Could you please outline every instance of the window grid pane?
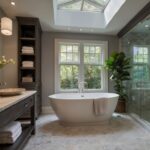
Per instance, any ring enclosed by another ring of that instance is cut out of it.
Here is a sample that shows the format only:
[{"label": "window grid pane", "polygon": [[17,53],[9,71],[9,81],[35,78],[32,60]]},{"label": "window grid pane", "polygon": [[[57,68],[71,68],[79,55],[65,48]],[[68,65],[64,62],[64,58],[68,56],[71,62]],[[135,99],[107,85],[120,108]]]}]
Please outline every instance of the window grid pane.
[{"label": "window grid pane", "polygon": [[134,47],[133,51],[134,49],[133,56],[134,54],[133,59],[134,63],[148,63],[148,48],[146,47]]},{"label": "window grid pane", "polygon": [[78,81],[79,71],[79,67],[76,65],[61,65],[60,68],[60,75],[61,81],[60,85],[61,89],[74,89],[78,88]]},{"label": "window grid pane", "polygon": [[78,57],[80,56],[79,53],[79,45],[75,44],[60,44],[60,55],[59,53],[60,57],[60,63],[75,63],[79,62],[80,58]]},{"label": "window grid pane", "polygon": [[100,66],[90,65],[84,65],[84,75],[85,89],[100,89],[101,87],[101,68]]},{"label": "window grid pane", "polygon": [[85,45],[84,48],[84,63],[87,64],[95,64],[100,65],[101,63],[101,66],[103,62],[101,61],[103,61],[102,56],[103,56],[102,51],[100,46],[89,45]]},{"label": "window grid pane", "polygon": [[133,70],[133,80],[136,81],[148,81],[149,79],[149,69],[147,65],[134,65]]}]

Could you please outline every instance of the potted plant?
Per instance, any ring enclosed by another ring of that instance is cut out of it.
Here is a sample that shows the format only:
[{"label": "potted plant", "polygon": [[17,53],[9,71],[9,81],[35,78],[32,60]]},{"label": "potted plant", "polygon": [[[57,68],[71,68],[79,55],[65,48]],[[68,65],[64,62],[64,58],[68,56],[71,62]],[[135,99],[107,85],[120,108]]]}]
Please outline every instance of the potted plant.
[{"label": "potted plant", "polygon": [[130,58],[127,58],[124,52],[113,52],[106,62],[106,67],[110,72],[110,80],[113,80],[114,82],[114,88],[117,94],[119,94],[119,98],[118,103],[116,108],[116,112],[126,112],[126,106],[127,94],[125,89],[126,89],[125,85],[125,81],[130,80],[130,74],[129,69],[131,68],[130,63]]}]

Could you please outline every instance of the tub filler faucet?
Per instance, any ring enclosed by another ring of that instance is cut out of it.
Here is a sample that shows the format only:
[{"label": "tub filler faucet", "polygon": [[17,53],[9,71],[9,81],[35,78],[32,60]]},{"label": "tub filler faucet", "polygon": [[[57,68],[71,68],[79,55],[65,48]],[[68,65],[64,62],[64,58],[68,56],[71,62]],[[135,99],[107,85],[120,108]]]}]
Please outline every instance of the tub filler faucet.
[{"label": "tub filler faucet", "polygon": [[80,93],[84,93],[84,84],[87,83],[82,81],[78,83],[79,94]]}]

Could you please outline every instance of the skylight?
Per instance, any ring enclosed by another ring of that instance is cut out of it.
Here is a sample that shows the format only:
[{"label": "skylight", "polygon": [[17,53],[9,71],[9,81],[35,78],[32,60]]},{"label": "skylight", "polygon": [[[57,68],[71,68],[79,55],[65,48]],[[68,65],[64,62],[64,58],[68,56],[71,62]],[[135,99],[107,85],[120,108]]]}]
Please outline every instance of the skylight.
[{"label": "skylight", "polygon": [[100,12],[104,11],[104,10],[108,4],[110,0],[57,0],[57,9],[60,10],[67,10],[72,11],[70,10],[77,11],[85,11],[94,12],[96,11]]}]

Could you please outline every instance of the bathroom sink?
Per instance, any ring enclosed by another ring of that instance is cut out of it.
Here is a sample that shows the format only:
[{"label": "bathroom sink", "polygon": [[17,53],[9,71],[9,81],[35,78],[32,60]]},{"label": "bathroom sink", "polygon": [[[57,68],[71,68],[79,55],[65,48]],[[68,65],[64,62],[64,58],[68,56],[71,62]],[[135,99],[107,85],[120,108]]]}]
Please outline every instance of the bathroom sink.
[{"label": "bathroom sink", "polygon": [[5,89],[0,89],[0,96],[13,96],[22,94],[23,91],[24,93],[25,89],[23,88],[7,88]]}]

